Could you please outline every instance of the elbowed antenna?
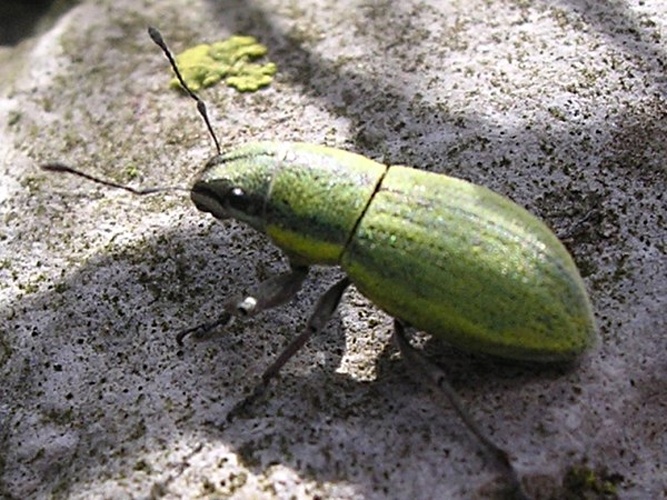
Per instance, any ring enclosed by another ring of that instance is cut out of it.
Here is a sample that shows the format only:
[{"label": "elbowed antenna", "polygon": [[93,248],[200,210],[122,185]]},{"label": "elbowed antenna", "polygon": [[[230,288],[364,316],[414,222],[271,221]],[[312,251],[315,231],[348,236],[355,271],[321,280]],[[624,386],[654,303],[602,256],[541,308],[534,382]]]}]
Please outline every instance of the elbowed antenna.
[{"label": "elbowed antenna", "polygon": [[221,147],[211,125],[207,112],[205,103],[188,87],[181,74],[177,66],[174,58],[171,52],[167,46],[160,32],[156,28],[149,26],[148,31],[150,37],[162,50],[166,56],[182,88],[187,92],[190,97],[196,101],[198,111],[203,118],[210,134],[213,139],[218,155],[221,155]]},{"label": "elbowed antenna", "polygon": [[97,177],[63,164],[59,163],[52,163],[48,164],[40,165],[40,168],[47,171],[72,174],[103,185],[128,191],[134,194],[141,195],[145,195],[170,191],[182,191],[189,192],[189,189],[177,186],[159,186],[140,189]]},{"label": "elbowed antenna", "polygon": [[[40,168],[47,171],[72,174],[102,185],[125,190],[138,195],[144,195],[162,192],[173,191],[184,191],[189,192],[190,190],[186,188],[175,186],[161,186],[138,189],[112,181],[93,176],[89,174],[61,163],[42,164]],[[218,154],[221,154],[221,147],[209,120],[205,103],[190,89],[184,80],[177,66],[174,58],[171,52],[167,46],[160,32],[155,27],[148,27],[148,33],[151,38],[162,50],[166,56],[180,84],[190,97],[196,101],[198,111],[203,118],[210,134],[213,140]]]}]

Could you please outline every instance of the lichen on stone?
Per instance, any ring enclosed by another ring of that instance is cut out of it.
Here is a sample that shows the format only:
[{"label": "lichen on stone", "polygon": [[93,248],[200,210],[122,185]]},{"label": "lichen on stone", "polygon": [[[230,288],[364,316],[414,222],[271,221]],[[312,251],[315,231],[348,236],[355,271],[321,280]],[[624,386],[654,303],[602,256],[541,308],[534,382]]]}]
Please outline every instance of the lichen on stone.
[{"label": "lichen on stone", "polygon": [[[194,91],[214,85],[224,79],[226,84],[242,92],[251,92],[270,84],[277,70],[277,66],[273,62],[259,63],[254,61],[266,55],[268,49],[258,42],[253,36],[233,36],[229,39],[211,44],[201,44],[186,50],[176,56],[176,62],[186,84]],[[178,80],[174,77],[170,82],[170,88],[181,88]]]}]

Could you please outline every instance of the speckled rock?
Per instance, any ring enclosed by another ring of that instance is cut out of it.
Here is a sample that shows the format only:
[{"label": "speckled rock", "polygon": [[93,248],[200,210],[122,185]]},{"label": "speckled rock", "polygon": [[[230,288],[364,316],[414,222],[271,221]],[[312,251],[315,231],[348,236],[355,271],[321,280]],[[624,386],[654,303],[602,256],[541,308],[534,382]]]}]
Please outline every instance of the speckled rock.
[{"label": "speckled rock", "polygon": [[476,357],[427,340],[426,349],[445,368],[470,411],[494,440],[511,453],[526,490],[536,498],[591,497],[656,498],[667,495],[667,304],[667,97],[667,14],[661,0],[530,2],[447,1],[359,2],[322,0],[213,2],[204,0],[128,1],[82,1],[41,19],[34,34],[0,50],[0,498],[21,498],[497,498],[503,482],[453,412],[411,381],[389,341],[390,320],[352,289],[326,331],[299,353],[251,416],[222,427],[226,413],[301,326],[319,293],[336,278],[336,271],[318,269],[294,303],[233,327],[218,339],[177,348],[175,333],[216,315],[224,298],[286,268],[286,262],[264,237],[234,223],[221,224],[197,212],[185,195],[139,197],[39,171],[39,163],[56,160],[133,185],[187,185],[215,149],[190,100],[168,88],[170,73],[165,59],[146,34],[147,25],[158,26],[175,51],[238,34],[255,36],[267,48],[279,71],[270,87],[247,95],[221,85],[201,91],[224,149],[253,140],[299,140],[345,148],[376,159],[454,175],[490,187],[532,210],[560,234],[584,275],[600,327],[601,346],[574,367],[525,366]]}]

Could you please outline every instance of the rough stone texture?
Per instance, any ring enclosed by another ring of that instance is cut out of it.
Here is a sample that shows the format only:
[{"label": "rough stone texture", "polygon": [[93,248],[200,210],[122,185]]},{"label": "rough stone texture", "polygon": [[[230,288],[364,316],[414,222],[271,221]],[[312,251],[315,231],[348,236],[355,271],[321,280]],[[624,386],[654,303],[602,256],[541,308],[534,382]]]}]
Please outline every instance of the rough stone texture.
[{"label": "rough stone texture", "polygon": [[[272,88],[244,95],[222,86],[202,92],[224,148],[257,139],[300,140],[345,148],[379,159],[463,177],[506,194],[546,220],[564,238],[587,282],[600,325],[601,347],[575,367],[524,366],[475,357],[429,342],[426,346],[447,371],[468,408],[493,439],[511,452],[526,489],[537,498],[558,498],[615,484],[620,498],[656,498],[667,495],[667,357],[666,310],[667,14],[663,0],[459,1],[304,1],[85,1],[42,19],[35,35],[0,49],[0,473],[1,498],[233,497],[238,498],[494,498],[503,483],[453,413],[410,380],[388,340],[390,320],[354,291],[348,292],[335,320],[289,364],[268,400],[257,405],[252,416],[220,429],[224,415],[303,323],[319,292],[336,277],[335,272],[318,269],[295,303],[233,327],[222,338],[177,349],[174,333],[216,314],[225,297],[285,268],[286,263],[264,237],[234,223],[220,224],[196,211],[185,195],[139,197],[39,171],[38,164],[57,159],[102,176],[143,185],[187,184],[214,149],[191,101],[167,89],[167,62],[146,35],[146,25],[157,25],[175,50],[238,33],[257,36],[280,69]],[[572,478],[591,476],[586,488]]]}]

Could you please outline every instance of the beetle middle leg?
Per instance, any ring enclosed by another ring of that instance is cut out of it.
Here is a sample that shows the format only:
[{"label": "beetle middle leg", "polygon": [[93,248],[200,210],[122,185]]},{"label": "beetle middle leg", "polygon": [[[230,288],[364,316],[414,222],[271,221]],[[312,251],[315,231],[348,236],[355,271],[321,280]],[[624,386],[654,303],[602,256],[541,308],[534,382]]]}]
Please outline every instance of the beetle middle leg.
[{"label": "beetle middle leg", "polygon": [[308,266],[301,266],[291,265],[290,271],[270,278],[262,282],[249,294],[235,297],[225,302],[222,314],[215,320],[203,323],[178,333],[176,339],[179,346],[183,345],[183,340],[187,335],[197,340],[202,340],[210,338],[215,330],[221,327],[227,327],[238,317],[249,318],[263,311],[285,303],[292,299],[299,291],[309,271]]},{"label": "beetle middle leg", "polygon": [[525,500],[529,498],[524,492],[518,477],[507,452],[498,446],[485,435],[477,423],[467,411],[458,395],[448,381],[445,372],[431,361],[418,350],[411,346],[405,332],[405,326],[402,321],[394,318],[394,331],[393,338],[409,370],[422,382],[429,386],[436,395],[445,396],[459,417],[470,431],[478,440],[494,460],[505,477],[513,495],[512,497],[521,500]]},{"label": "beetle middle leg", "polygon": [[319,299],[302,333],[292,340],[273,363],[263,372],[260,380],[249,395],[234,406],[227,416],[227,422],[246,412],[248,407],[264,394],[271,380],[276,377],[281,369],[292,357],[307,342],[309,338],[323,329],[337,308],[343,293],[350,283],[349,278],[344,277],[328,289]]}]

